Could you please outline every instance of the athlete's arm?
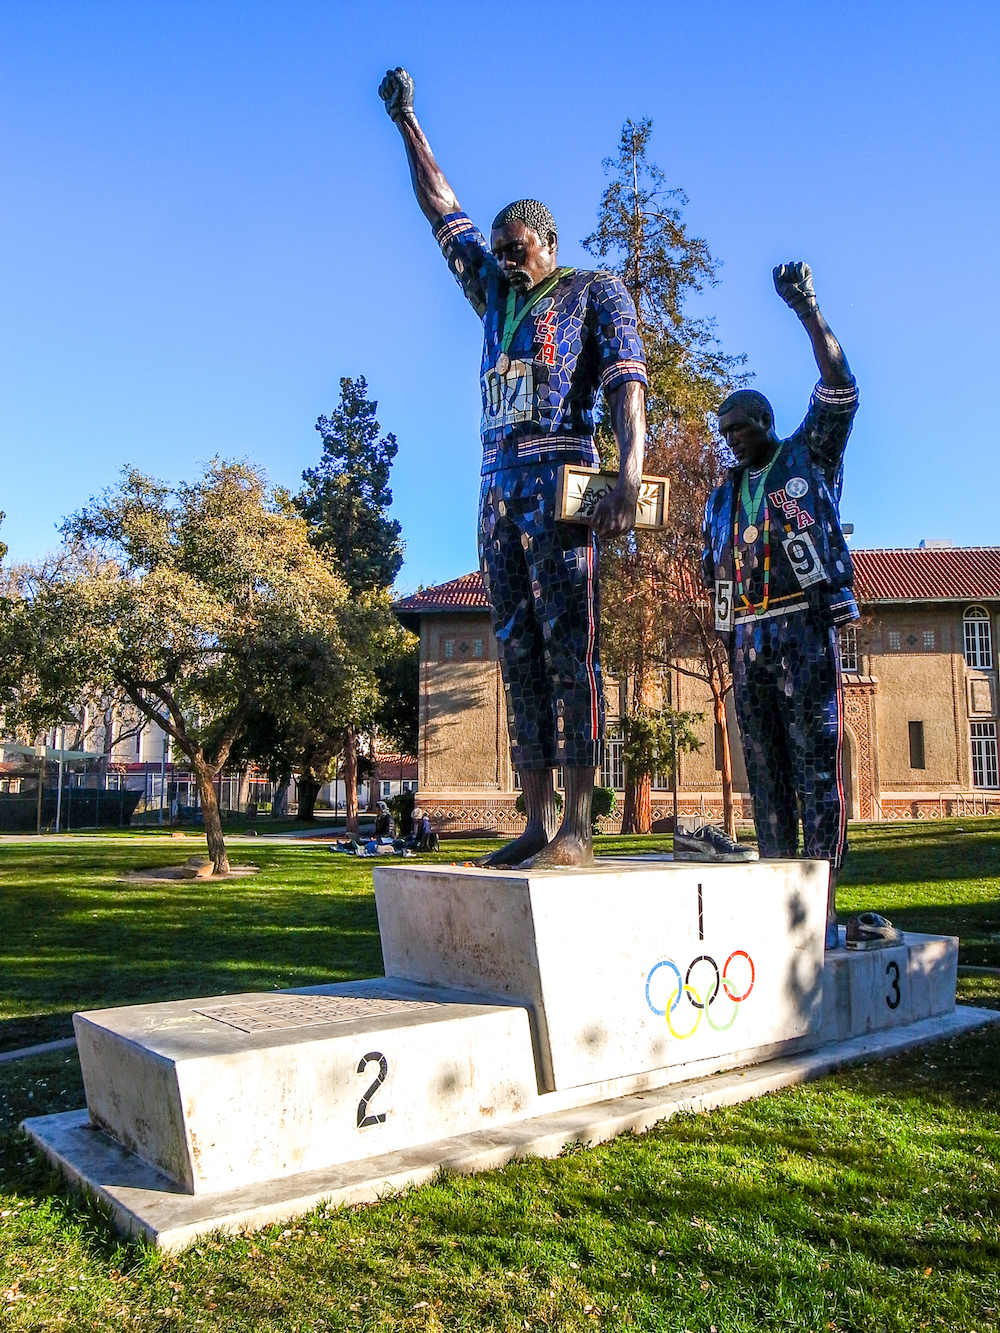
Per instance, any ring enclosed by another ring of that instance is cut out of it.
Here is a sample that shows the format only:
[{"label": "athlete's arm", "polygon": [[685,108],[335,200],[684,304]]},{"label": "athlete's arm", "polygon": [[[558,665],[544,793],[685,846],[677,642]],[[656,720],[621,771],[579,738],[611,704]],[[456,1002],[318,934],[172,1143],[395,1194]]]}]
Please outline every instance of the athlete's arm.
[{"label": "athlete's arm", "polygon": [[832,387],[843,387],[852,384],[852,375],[844,352],[819,309],[815,294],[811,269],[808,264],[800,261],[776,266],[773,271],[773,280],[777,293],[798,316],[810,339],[823,384]]},{"label": "athlete's arm", "polygon": [[593,524],[602,537],[622,536],[634,526],[642,473],[646,428],[645,385],[634,380],[625,382],[608,394],[612,427],[620,456],[619,478],[614,490],[602,497],[595,509]]},{"label": "athlete's arm", "polygon": [[437,163],[413,110],[414,81],[402,67],[387,72],[379,88],[379,94],[385,103],[386,110],[400,131],[406,150],[414,192],[421,210],[433,227],[446,215],[460,211],[460,206],[452,189]]}]

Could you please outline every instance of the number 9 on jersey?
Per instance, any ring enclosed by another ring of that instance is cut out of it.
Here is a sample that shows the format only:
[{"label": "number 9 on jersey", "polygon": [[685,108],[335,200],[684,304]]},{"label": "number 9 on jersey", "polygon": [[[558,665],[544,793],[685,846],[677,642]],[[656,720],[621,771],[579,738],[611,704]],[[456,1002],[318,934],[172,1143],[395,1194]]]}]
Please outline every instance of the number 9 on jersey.
[{"label": "number 9 on jersey", "polygon": [[719,631],[732,631],[734,620],[733,595],[733,583],[729,580],[717,580],[715,586],[715,628]]}]

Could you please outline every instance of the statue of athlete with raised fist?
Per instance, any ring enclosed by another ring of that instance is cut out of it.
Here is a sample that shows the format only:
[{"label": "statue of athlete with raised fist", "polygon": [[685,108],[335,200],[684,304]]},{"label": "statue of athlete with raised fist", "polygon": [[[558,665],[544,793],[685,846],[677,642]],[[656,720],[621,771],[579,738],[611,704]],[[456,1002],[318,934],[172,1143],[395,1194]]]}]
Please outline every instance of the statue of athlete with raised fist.
[{"label": "statue of athlete with raised fist", "polygon": [[826,947],[837,947],[835,889],[846,846],[846,813],[841,771],[843,735],[842,698],[837,627],[859,617],[852,590],[853,570],[839,515],[844,453],[858,404],[857,388],[844,353],[819,310],[809,266],[800,262],[780,265],[772,272],[777,293],[798,316],[810,339],[820,374],[805,420],[787,440],[777,438],[771,404],[757,391],[741,390],[729,396],[719,407],[719,430],[738,461],[724,482],[710,495],[705,514],[703,568],[705,585],[715,593],[716,628],[728,640],[733,670],[735,708],[742,738],[761,857],[796,857],[800,810],[805,855],[831,862]]},{"label": "statue of athlete with raised fist", "polygon": [[[646,369],[634,305],[624,285],[610,274],[558,266],[557,229],[549,210],[537,200],[510,203],[494,219],[489,245],[462,210],[413,114],[413,80],[401,67],[387,73],[378,91],[405,144],[415,194],[453,274],[485,327],[481,380],[483,457],[479,541],[481,569],[490,603],[505,687],[513,763],[519,776],[528,815],[525,833],[484,861],[486,865],[551,867],[592,865],[591,806],[595,775],[602,758],[605,718],[599,661],[599,538],[626,533],[634,523],[644,455]],[[599,501],[591,527],[556,521],[556,477],[560,464],[600,465],[594,438],[594,403],[599,388],[604,390],[620,455],[620,475],[615,489]],[[565,807],[559,831],[552,770],[561,765],[564,773]]]}]

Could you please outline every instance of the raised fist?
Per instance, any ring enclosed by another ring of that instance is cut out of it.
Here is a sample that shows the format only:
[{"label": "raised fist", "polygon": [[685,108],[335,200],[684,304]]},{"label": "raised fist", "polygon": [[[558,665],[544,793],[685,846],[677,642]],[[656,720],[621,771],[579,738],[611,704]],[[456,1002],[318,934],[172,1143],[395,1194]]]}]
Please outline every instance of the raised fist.
[{"label": "raised fist", "polygon": [[385,103],[387,112],[394,122],[408,112],[412,112],[413,106],[414,81],[404,68],[399,67],[387,72],[379,87],[379,94]]},{"label": "raised fist", "polygon": [[799,261],[791,263],[778,265],[773,270],[773,278],[775,289],[784,302],[801,318],[815,312],[819,308],[815,294],[811,269],[807,263]]}]

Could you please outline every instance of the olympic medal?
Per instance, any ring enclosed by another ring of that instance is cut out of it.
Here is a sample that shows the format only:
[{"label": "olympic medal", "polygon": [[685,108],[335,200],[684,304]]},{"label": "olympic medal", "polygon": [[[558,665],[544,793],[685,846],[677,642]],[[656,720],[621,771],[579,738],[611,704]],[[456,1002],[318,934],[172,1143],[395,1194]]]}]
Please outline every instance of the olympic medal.
[{"label": "olympic medal", "polygon": [[758,539],[759,531],[755,524],[750,524],[744,529],[743,536],[743,540],[746,545],[751,545]]},{"label": "olympic medal", "polygon": [[498,375],[505,376],[510,368],[511,362],[510,358],[507,353],[501,352],[498,357],[495,364],[495,369]]}]

